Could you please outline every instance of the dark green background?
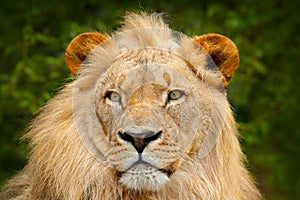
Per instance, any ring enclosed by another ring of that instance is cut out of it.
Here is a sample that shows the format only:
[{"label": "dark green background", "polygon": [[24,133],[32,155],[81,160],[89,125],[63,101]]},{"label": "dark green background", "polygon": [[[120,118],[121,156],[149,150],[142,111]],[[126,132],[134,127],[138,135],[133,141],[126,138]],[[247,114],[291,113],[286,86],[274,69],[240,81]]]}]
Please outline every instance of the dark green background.
[{"label": "dark green background", "polygon": [[109,0],[104,2],[99,0],[71,1],[53,0],[49,1],[37,0],[3,0],[0,7],[0,95],[0,184],[4,184],[8,178],[12,176],[25,165],[28,152],[25,142],[19,140],[33,116],[41,106],[45,104],[71,76],[64,63],[64,55],[65,49],[71,39],[78,34],[87,31],[94,31],[109,32],[116,29],[119,25],[125,12],[143,10],[169,13],[167,18],[173,29],[192,35],[214,32],[226,35],[236,43],[240,51],[241,61],[240,67],[229,88],[229,99],[235,112],[241,134],[241,142],[249,161],[249,167],[255,176],[261,190],[264,194],[266,199],[280,200],[299,198],[300,194],[300,130],[299,83],[300,45],[299,28],[300,22],[299,11],[300,5],[299,1],[251,0],[240,1],[236,0],[210,1],[167,1],[163,0],[152,3],[148,0],[141,0],[137,2]]}]

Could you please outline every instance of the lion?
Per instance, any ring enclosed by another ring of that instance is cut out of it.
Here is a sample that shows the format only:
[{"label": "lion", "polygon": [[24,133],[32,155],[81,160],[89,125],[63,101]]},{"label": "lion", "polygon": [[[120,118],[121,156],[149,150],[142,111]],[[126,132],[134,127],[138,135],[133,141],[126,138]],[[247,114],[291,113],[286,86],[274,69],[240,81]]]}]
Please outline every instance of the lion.
[{"label": "lion", "polygon": [[229,39],[223,35],[212,33],[191,37],[172,31],[164,21],[161,14],[128,13],[122,26],[110,36],[96,32],[89,32],[81,34],[72,40],[67,48],[65,56],[67,66],[75,77],[73,81],[69,83],[51,100],[44,106],[31,124],[25,137],[30,141],[31,152],[28,163],[21,172],[12,179],[2,190],[1,199],[40,200],[44,199],[51,200],[148,199],[180,199],[227,200],[261,199],[261,195],[245,165],[245,157],[238,142],[238,133],[232,111],[226,97],[226,90],[230,80],[239,66],[239,54],[236,45]]}]

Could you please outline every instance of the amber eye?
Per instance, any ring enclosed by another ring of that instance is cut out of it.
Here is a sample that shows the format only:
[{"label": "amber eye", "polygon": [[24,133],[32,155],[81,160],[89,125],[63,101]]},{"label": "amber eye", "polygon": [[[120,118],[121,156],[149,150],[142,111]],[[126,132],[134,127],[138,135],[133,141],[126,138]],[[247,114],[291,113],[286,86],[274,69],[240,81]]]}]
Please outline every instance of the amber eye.
[{"label": "amber eye", "polygon": [[120,102],[121,101],[121,97],[118,93],[113,91],[109,91],[105,96],[107,98],[111,101],[114,102]]},{"label": "amber eye", "polygon": [[169,92],[168,96],[168,100],[177,100],[184,96],[185,94],[183,91],[179,90],[173,90]]}]

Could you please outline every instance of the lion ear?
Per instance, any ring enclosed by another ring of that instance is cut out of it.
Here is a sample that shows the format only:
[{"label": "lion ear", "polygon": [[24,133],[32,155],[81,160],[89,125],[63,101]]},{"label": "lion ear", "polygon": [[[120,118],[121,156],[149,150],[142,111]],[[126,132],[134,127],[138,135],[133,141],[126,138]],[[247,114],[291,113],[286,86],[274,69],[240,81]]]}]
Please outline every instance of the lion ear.
[{"label": "lion ear", "polygon": [[237,48],[235,44],[228,38],[222,35],[218,34],[206,34],[201,36],[195,37],[195,42],[203,47],[205,51],[209,54],[211,58],[217,66],[220,71],[223,75],[223,81],[225,88],[227,87],[232,76],[233,76],[239,65],[239,53]]},{"label": "lion ear", "polygon": [[104,35],[100,33],[96,32],[88,32],[79,35],[72,40],[68,46],[66,50],[65,56],[65,60],[68,67],[73,75],[76,75],[80,67],[84,60],[91,51],[98,45],[108,38]]}]

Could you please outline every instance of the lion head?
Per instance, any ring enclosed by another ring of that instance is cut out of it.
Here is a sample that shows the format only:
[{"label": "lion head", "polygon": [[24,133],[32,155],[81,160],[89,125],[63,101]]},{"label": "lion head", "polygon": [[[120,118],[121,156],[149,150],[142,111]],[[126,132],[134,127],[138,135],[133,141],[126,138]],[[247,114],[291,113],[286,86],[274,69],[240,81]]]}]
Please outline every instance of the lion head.
[{"label": "lion head", "polygon": [[[210,129],[219,129],[215,132],[222,130],[213,126],[212,117],[217,119],[220,124],[224,123],[225,110],[218,110],[226,105],[225,90],[229,80],[238,66],[239,60],[237,48],[230,40],[223,36],[215,34],[210,34],[192,39],[181,36],[172,38],[172,31],[158,23],[156,27],[139,26],[145,20],[132,14],[128,16],[122,31],[111,37],[106,37],[99,33],[86,33],[75,38],[70,44],[65,57],[72,72],[78,75],[75,83],[74,102],[74,117],[83,141],[95,156],[103,156],[118,175],[122,184],[131,189],[144,190],[157,190],[169,182],[170,178],[180,167],[185,158],[193,151],[198,151]],[[98,128],[86,121],[93,112]],[[94,82],[86,87],[86,80]],[[213,62],[211,56],[218,62],[218,67]],[[189,51],[193,51],[193,55],[189,55]],[[211,69],[205,69],[209,64]],[[82,98],[88,101],[81,102]],[[76,60],[80,65],[74,64]],[[156,36],[161,41],[156,41]],[[95,75],[100,68],[100,73]],[[175,40],[181,40],[181,44]],[[90,50],[81,51],[85,48]],[[86,136],[87,131],[91,134]],[[89,108],[89,112],[84,112]]]},{"label": "lion head", "polygon": [[126,15],[124,25],[111,36],[95,32],[81,34],[71,41],[66,52],[66,63],[76,79],[48,104],[34,122],[27,136],[31,139],[33,147],[31,158],[21,177],[29,183],[31,198],[64,199],[118,199],[122,198],[135,199],[256,199],[260,196],[242,163],[243,157],[236,136],[235,123],[226,96],[226,89],[239,64],[239,55],[235,44],[227,37],[217,34],[208,34],[191,38],[179,33],[172,32],[159,15],[135,14]]}]

